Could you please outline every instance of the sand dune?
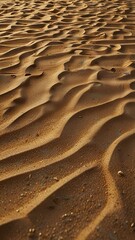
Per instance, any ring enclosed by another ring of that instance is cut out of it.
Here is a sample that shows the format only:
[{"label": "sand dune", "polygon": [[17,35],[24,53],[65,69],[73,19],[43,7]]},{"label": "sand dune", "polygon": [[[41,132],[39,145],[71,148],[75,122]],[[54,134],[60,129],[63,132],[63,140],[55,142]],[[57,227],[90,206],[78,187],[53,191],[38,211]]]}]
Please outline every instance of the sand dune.
[{"label": "sand dune", "polygon": [[105,0],[68,0],[46,0],[23,0],[7,1],[1,0],[0,5],[0,137],[0,240],[24,240],[28,239],[41,240],[135,240],[135,234],[135,146],[135,27],[135,4],[133,0]]}]

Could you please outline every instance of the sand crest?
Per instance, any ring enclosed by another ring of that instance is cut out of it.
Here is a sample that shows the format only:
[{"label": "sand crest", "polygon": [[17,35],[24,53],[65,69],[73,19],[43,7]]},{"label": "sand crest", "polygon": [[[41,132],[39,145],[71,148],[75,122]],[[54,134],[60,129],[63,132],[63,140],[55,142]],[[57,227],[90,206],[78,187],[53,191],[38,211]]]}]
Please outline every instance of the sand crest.
[{"label": "sand crest", "polygon": [[0,240],[112,240],[135,240],[135,235],[135,102],[135,4],[133,0],[68,0],[45,0],[9,0],[1,0],[0,5],[0,151]]}]

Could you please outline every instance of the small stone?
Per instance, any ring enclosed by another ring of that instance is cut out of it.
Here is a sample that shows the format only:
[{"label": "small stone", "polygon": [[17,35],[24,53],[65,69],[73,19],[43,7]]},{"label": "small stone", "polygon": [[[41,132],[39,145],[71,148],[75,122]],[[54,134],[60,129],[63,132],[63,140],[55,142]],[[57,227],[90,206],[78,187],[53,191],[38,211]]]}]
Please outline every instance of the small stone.
[{"label": "small stone", "polygon": [[41,234],[43,233],[39,232],[39,236],[43,235]]},{"label": "small stone", "polygon": [[12,74],[11,76],[12,78],[16,78],[16,75]]},{"label": "small stone", "polygon": [[68,214],[63,214],[62,217],[63,220],[64,218],[68,217]]},{"label": "small stone", "polygon": [[58,181],[60,180],[56,177],[54,177],[52,178],[56,181]]},{"label": "small stone", "polygon": [[29,233],[34,233],[35,231],[35,229],[34,228],[30,228],[29,231]]},{"label": "small stone", "polygon": [[131,228],[134,228],[135,227],[135,223],[131,223]]},{"label": "small stone", "polygon": [[115,68],[111,68],[112,73],[113,72],[116,72],[116,69]]},{"label": "small stone", "polygon": [[29,174],[29,180],[31,178],[32,174]]},{"label": "small stone", "polygon": [[118,175],[120,176],[124,176],[124,173],[122,171],[118,171]]},{"label": "small stone", "polygon": [[17,209],[16,212],[19,212],[21,210]]},{"label": "small stone", "polygon": [[35,229],[34,228],[30,228],[28,231],[28,234],[29,238],[33,238],[35,234]]}]

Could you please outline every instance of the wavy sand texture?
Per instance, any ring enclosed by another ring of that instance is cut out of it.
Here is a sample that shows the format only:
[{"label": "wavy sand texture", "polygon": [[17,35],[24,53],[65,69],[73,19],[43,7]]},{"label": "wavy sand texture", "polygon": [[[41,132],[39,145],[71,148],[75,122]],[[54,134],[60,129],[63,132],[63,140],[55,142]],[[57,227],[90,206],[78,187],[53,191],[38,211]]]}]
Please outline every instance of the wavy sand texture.
[{"label": "wavy sand texture", "polygon": [[1,0],[0,5],[0,151],[0,240],[7,240],[102,240],[135,240],[135,103],[135,4],[133,0],[45,0]]}]

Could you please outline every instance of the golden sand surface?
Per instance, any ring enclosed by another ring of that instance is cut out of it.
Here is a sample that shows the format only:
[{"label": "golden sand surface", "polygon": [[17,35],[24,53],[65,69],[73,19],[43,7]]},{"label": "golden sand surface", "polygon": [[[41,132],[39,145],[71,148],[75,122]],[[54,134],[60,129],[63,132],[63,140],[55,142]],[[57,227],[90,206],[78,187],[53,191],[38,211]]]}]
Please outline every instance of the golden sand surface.
[{"label": "golden sand surface", "polygon": [[135,240],[135,4],[134,0],[18,0],[1,0],[0,5],[0,240],[131,240]]}]

